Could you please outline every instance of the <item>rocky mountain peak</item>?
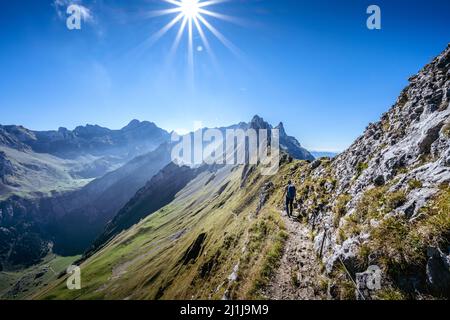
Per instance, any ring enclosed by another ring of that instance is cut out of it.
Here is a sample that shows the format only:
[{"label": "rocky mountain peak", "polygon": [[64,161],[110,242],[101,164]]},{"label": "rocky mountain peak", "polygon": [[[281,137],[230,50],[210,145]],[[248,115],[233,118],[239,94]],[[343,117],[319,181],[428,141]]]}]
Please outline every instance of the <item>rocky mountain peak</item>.
[{"label": "rocky mountain peak", "polygon": [[126,131],[144,129],[142,130],[149,129],[156,129],[157,127],[154,123],[147,121],[142,121],[142,122],[136,119],[130,121],[129,124],[122,128],[121,131]]},{"label": "rocky mountain peak", "polygon": [[142,123],[139,120],[135,119],[134,119],[130,121],[128,125],[123,128],[123,129],[127,128],[131,128],[139,126]]},{"label": "rocky mountain peak", "polygon": [[281,122],[274,128],[277,129],[280,131],[280,136],[287,136],[284,126],[283,122]]},{"label": "rocky mountain peak", "polygon": [[255,115],[249,124],[249,128],[257,130],[264,129],[268,129],[266,130],[272,129],[272,126],[268,123],[261,117],[257,115]]}]

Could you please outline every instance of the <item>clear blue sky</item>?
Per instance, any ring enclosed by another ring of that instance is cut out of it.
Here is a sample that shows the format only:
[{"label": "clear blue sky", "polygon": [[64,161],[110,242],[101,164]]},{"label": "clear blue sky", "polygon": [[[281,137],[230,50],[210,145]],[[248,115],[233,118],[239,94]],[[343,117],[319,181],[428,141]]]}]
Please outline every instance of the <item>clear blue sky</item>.
[{"label": "clear blue sky", "polygon": [[[66,28],[63,7],[55,5],[55,0],[2,1],[0,13],[0,124],[21,124],[32,129],[56,129],[61,126],[71,129],[78,125],[89,123],[118,129],[134,118],[152,121],[166,129],[192,128],[194,121],[202,121],[205,126],[219,126],[250,120],[255,113],[274,124],[283,121],[288,132],[296,137],[308,148],[318,150],[341,150],[348,146],[364,129],[369,122],[376,121],[393,103],[409,77],[443,50],[450,41],[450,0],[373,0],[311,1],[293,0],[234,0],[208,8],[240,19],[237,24],[208,17],[208,21],[239,48],[242,56],[236,57],[209,32],[205,32],[219,62],[216,68],[205,51],[195,51],[195,80],[190,82],[187,59],[186,33],[176,54],[168,63],[167,55],[178,29],[178,25],[152,46],[143,46],[144,41],[167,23],[173,16],[146,18],[147,11],[173,7],[161,0],[82,0],[75,1],[89,9],[92,17],[83,23],[81,31],[70,31]],[[366,28],[366,8],[371,4],[380,5],[382,12],[382,31],[371,31]],[[202,45],[200,37],[194,32],[194,46]]]}]

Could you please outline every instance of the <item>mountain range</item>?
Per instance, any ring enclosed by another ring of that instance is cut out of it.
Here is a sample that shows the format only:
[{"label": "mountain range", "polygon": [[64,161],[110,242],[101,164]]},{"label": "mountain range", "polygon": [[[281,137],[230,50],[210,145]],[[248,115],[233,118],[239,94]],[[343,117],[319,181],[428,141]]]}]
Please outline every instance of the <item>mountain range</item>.
[{"label": "mountain range", "polygon": [[[168,134],[156,134],[155,143],[126,143],[134,151],[126,153],[120,138],[110,138],[122,147],[107,148],[102,138],[98,150],[107,150],[104,154],[87,146],[98,144],[98,132],[110,132],[93,126],[95,143],[84,139],[81,147],[64,147],[60,153],[50,146],[40,149],[30,142],[28,129],[9,130],[0,141],[9,152],[3,156],[1,167],[5,199],[0,204],[0,261],[4,271],[0,275],[0,296],[11,298],[24,297],[36,299],[367,299],[440,299],[450,297],[450,44],[443,52],[411,78],[393,106],[375,123],[369,124],[363,133],[348,149],[336,156],[315,158],[294,138],[287,135],[282,124],[274,127],[256,115],[250,122],[233,125],[227,128],[259,129],[279,128],[282,148],[279,171],[273,176],[262,175],[263,164],[182,166],[170,162]],[[107,154],[124,162],[108,163],[108,170],[98,177],[84,176],[92,181],[66,191],[50,191],[30,190],[20,193],[21,185],[10,187],[17,160],[11,152],[49,157],[85,165],[85,157],[103,157]],[[82,271],[82,290],[68,290],[66,286],[67,275],[40,280],[48,275],[48,256],[54,254],[73,255]],[[297,198],[293,220],[285,216],[284,191],[289,179],[297,186]],[[367,281],[374,269],[380,276],[380,286],[369,286]],[[5,286],[8,272],[27,265],[26,273],[17,273]]]},{"label": "mountain range", "polygon": [[[158,172],[165,173],[171,162],[171,149],[170,134],[151,123],[134,120],[121,130],[111,130],[97,126],[88,125],[71,131],[63,128],[56,131],[36,132],[17,126],[1,126],[2,139],[0,147],[4,152],[0,164],[2,199],[0,203],[0,268],[8,269],[37,263],[50,252],[65,256],[69,256],[83,253],[100,234],[110,220],[116,217],[120,209],[133,199],[137,192],[158,177]],[[284,143],[283,148],[302,158],[312,159],[311,155],[302,147],[295,138],[287,136],[284,131],[280,139]],[[256,115],[251,122],[237,125],[242,129],[255,128],[273,128],[261,118]],[[182,177],[171,176],[176,180],[182,181]],[[162,204],[161,197],[154,195]]]}]

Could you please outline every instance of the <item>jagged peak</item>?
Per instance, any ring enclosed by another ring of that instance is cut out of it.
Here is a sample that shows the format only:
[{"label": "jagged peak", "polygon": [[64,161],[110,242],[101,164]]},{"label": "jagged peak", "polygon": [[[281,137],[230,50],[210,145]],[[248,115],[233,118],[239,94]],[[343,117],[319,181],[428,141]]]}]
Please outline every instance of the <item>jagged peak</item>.
[{"label": "jagged peak", "polygon": [[283,135],[287,135],[285,129],[283,122],[281,122],[274,128],[277,129],[280,131],[280,135],[285,136]]},{"label": "jagged peak", "polygon": [[267,122],[261,117],[257,115],[255,115],[249,124],[249,128],[258,130],[259,129],[270,129],[272,128],[270,124]]},{"label": "jagged peak", "polygon": [[130,121],[126,127],[129,127],[139,125],[141,124],[141,121],[137,119],[134,119]]},{"label": "jagged peak", "polygon": [[156,128],[158,126],[152,122],[146,121],[142,121],[135,119],[134,119],[127,124],[129,125],[127,125],[120,130],[125,130],[136,129],[142,127]]}]

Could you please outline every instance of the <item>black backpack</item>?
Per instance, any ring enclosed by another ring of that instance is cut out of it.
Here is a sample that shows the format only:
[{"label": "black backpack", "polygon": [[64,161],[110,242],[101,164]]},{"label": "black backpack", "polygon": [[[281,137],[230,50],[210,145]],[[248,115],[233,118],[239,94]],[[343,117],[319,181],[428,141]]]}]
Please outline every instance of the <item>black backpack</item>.
[{"label": "black backpack", "polygon": [[289,185],[287,188],[287,197],[290,199],[294,199],[296,195],[296,189],[294,185]]}]

